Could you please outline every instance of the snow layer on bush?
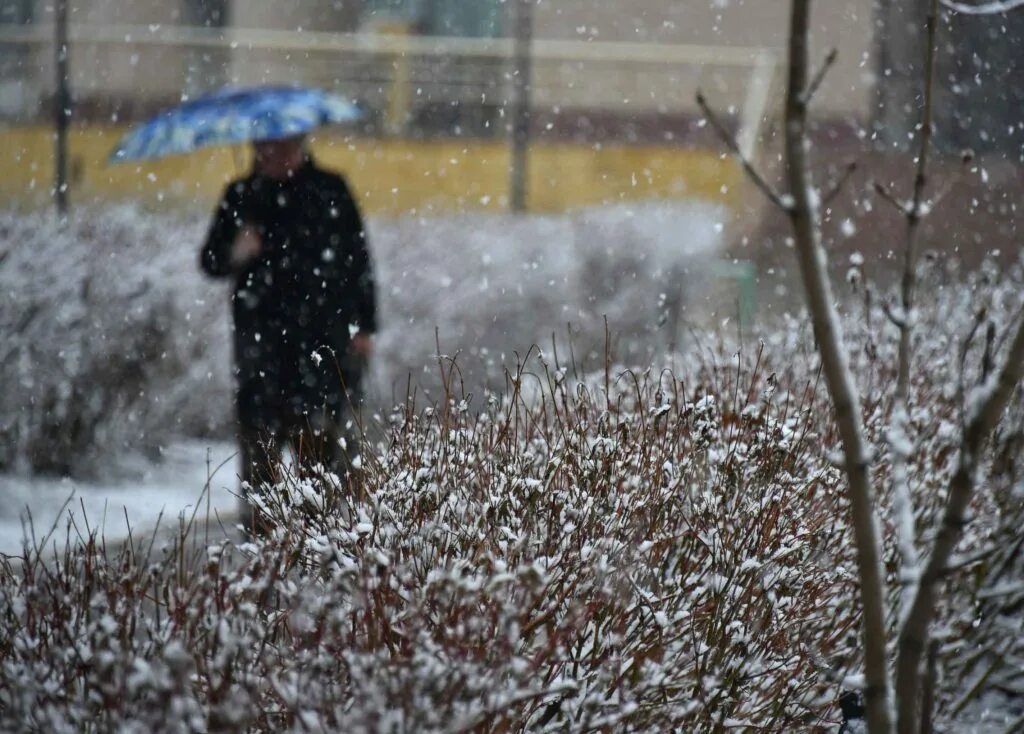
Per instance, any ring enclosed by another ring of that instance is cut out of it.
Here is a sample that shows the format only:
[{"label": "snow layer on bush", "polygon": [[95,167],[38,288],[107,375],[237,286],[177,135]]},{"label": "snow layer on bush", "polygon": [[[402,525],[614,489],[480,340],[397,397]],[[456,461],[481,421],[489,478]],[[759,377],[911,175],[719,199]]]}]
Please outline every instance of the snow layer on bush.
[{"label": "snow layer on bush", "polygon": [[[837,724],[842,681],[856,681],[861,667],[855,569],[842,476],[832,461],[837,438],[805,317],[793,316],[762,331],[764,347],[739,348],[722,334],[707,331],[674,372],[660,369],[578,371],[552,353],[534,354],[510,372],[504,394],[451,392],[439,400],[401,403],[385,414],[383,434],[363,447],[362,471],[344,487],[331,476],[291,477],[262,493],[259,503],[278,531],[256,545],[195,547],[195,537],[104,551],[95,539],[70,544],[55,560],[27,547],[21,559],[0,561],[0,728],[152,730],[171,723],[181,730],[446,731],[471,729],[484,722],[513,731],[713,731],[727,727],[806,732]],[[1024,472],[1024,402],[1017,394],[981,460],[979,487],[934,628],[942,674],[936,695],[938,721],[952,731],[1017,717],[997,694],[1021,686],[1024,639],[1020,633]],[[960,275],[941,262],[924,267],[906,435],[916,453],[906,468],[922,544],[935,530],[956,453],[964,398],[999,352],[1024,299],[1021,267]],[[889,430],[896,341],[875,299],[853,291],[843,319],[853,374],[864,391],[863,409],[882,521],[890,610],[899,598],[891,507]],[[449,361],[440,361],[447,379],[457,374]]]},{"label": "snow layer on bush", "polygon": [[226,299],[196,275],[196,245],[204,230],[197,222],[180,222],[128,207],[76,213],[64,227],[48,214],[7,214],[0,217],[0,335],[0,375],[8,388],[0,393],[0,467],[21,467],[64,472],[93,465],[101,456],[141,447],[156,448],[172,431],[200,434],[222,424],[229,405]]},{"label": "snow layer on bush", "polygon": [[[198,273],[196,254],[205,234],[207,213],[188,218],[124,207],[77,210],[65,226],[48,214],[0,213],[0,378],[7,388],[0,395],[0,469],[21,468],[63,473],[87,471],[111,451],[156,450],[177,435],[227,435],[232,421],[230,332],[226,284],[208,281]],[[403,391],[407,374],[429,387],[434,381],[435,327],[445,350],[464,352],[464,377],[481,386],[519,351],[564,332],[569,321],[600,339],[605,315],[633,352],[668,346],[664,315],[702,281],[698,276],[718,248],[724,211],[714,204],[630,204],[575,213],[567,217],[471,215],[434,219],[411,218],[370,222],[371,247],[378,271],[381,325],[371,398]]]}]

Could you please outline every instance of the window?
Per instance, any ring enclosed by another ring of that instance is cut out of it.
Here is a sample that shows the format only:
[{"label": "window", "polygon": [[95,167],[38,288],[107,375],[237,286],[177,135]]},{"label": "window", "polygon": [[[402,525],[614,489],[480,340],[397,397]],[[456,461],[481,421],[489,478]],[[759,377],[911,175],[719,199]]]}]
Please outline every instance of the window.
[{"label": "window", "polygon": [[0,25],[23,25],[32,22],[34,14],[34,4],[33,0],[0,0]]},{"label": "window", "polygon": [[[33,115],[38,107],[38,92],[33,81],[38,72],[33,57],[33,48],[28,44],[16,42],[6,43],[0,41],[0,119],[17,119]],[[32,22],[34,18],[35,4],[34,0],[0,0],[0,27],[26,25]]]},{"label": "window", "polygon": [[427,0],[370,0],[364,12],[364,20],[371,21],[388,17],[401,19],[408,22],[419,32],[426,35],[473,37],[498,37],[502,34],[505,3],[500,0]]},{"label": "window", "polygon": [[184,0],[183,21],[185,25],[215,28],[226,27],[228,18],[228,0]]}]

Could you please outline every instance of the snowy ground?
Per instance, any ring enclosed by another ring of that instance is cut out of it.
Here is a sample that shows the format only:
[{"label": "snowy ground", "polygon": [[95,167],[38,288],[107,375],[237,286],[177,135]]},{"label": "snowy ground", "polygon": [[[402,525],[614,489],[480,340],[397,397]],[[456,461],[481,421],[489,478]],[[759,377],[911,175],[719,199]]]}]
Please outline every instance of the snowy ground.
[{"label": "snowy ground", "polygon": [[237,468],[232,443],[184,440],[167,447],[159,462],[139,456],[130,461],[122,460],[111,467],[110,473],[99,481],[79,481],[64,477],[0,475],[0,494],[5,498],[0,507],[0,553],[16,555],[21,552],[24,533],[28,526],[22,524],[30,514],[37,538],[43,536],[58,522],[57,544],[64,539],[65,517],[73,515],[84,536],[83,512],[89,528],[99,528],[108,541],[124,538],[130,525],[133,534],[147,534],[156,527],[158,520],[174,522],[182,512],[189,516],[197,508],[197,517],[205,518],[208,512],[214,523],[218,517],[227,526],[237,519]]}]

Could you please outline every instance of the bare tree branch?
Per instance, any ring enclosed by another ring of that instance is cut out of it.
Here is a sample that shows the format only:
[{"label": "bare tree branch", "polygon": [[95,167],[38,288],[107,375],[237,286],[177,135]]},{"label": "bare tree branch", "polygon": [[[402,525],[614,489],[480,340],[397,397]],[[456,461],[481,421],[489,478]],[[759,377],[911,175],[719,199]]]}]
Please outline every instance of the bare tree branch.
[{"label": "bare tree branch", "polygon": [[872,183],[872,187],[883,199],[894,207],[898,212],[904,216],[908,215],[909,209],[909,205],[902,202],[882,183],[876,181]]},{"label": "bare tree branch", "polygon": [[828,72],[835,63],[837,56],[837,49],[833,47],[826,56],[822,65],[812,79],[807,90],[804,95],[804,104],[808,105],[810,104]]},{"label": "bare tree branch", "polygon": [[[914,312],[917,286],[918,228],[925,212],[924,193],[933,127],[932,117],[937,39],[938,0],[931,0],[926,26],[927,32],[924,84],[924,101],[919,126],[919,145],[912,197],[905,209],[906,218],[904,260],[901,284],[901,314],[898,322],[899,338],[897,362],[897,378],[889,429],[889,441],[892,469],[893,512],[901,563],[900,620],[907,613],[920,572],[916,541],[916,528],[907,466],[913,454],[909,418],[909,379],[912,360],[912,343],[915,318]],[[902,690],[897,680],[896,693],[901,712],[906,701],[918,701],[917,691]]]},{"label": "bare tree branch", "polygon": [[904,317],[894,312],[891,306],[884,300],[879,302],[883,313],[890,322],[899,329],[903,328],[906,322]]},{"label": "bare tree branch", "polygon": [[[924,81],[924,100],[919,127],[919,144],[912,196],[905,213],[906,218],[904,264],[901,282],[902,319],[900,324],[897,363],[897,379],[889,430],[892,470],[893,513],[901,562],[900,575],[902,586],[899,598],[900,629],[905,627],[917,595],[921,572],[916,543],[916,528],[908,468],[914,450],[910,436],[909,405],[909,379],[912,360],[912,342],[915,319],[914,313],[917,285],[918,229],[924,214],[924,194],[933,128],[932,113],[934,102],[935,61],[937,44],[938,0],[931,0],[926,23],[927,36]],[[919,715],[923,709],[930,729],[932,706],[930,701],[931,689],[920,695],[920,676],[912,679],[898,674],[895,681],[898,732],[918,734]]]},{"label": "bare tree branch", "polygon": [[859,395],[848,366],[848,358],[826,268],[826,257],[821,243],[820,216],[812,187],[807,152],[808,35],[811,0],[793,0],[790,23],[788,80],[785,110],[785,153],[786,173],[794,203],[789,212],[794,232],[800,272],[827,385],[835,411],[843,449],[856,548],[863,615],[863,637],[865,656],[865,698],[868,727],[873,734],[887,734],[891,729],[891,698],[886,656],[886,630],[884,606],[884,580],[880,542],[869,467],[870,460],[863,428]]},{"label": "bare tree branch", "polygon": [[752,164],[744,155],[737,144],[736,140],[710,107],[702,92],[698,90],[696,96],[696,102],[719,138],[728,147],[730,151],[740,162],[747,175],[772,203],[784,211],[789,209],[788,204],[759,173]]},{"label": "bare tree branch", "polygon": [[994,368],[993,357],[994,346],[996,339],[996,328],[994,323],[989,322],[986,332],[986,339],[983,353],[982,370],[982,381],[987,380],[992,373]]},{"label": "bare tree branch", "polygon": [[967,15],[988,15],[1006,13],[1024,6],[1024,0],[997,0],[976,5],[958,2],[951,0],[942,0],[942,5],[953,11]]},{"label": "bare tree branch", "polygon": [[822,197],[822,202],[823,206],[828,206],[841,191],[843,187],[852,175],[857,170],[858,166],[857,161],[851,161],[846,167],[842,174],[837,178]]},{"label": "bare tree branch", "polygon": [[934,98],[935,57],[937,37],[938,0],[932,0],[927,21],[927,45],[924,86],[924,102],[920,126],[920,141],[912,197],[906,212],[907,221],[904,266],[901,285],[901,294],[905,323],[900,330],[896,400],[905,403],[907,396],[911,358],[911,343],[916,285],[916,273],[918,242],[917,237],[918,227],[924,213],[924,193],[931,140],[933,131],[932,114]]},{"label": "bare tree branch", "polygon": [[[965,400],[964,378],[966,373],[966,360],[972,344],[979,328],[987,316],[987,309],[983,307],[976,312],[972,327],[962,342],[959,354],[959,365],[957,391],[958,401],[962,410],[964,406]],[[963,421],[961,421],[961,430],[964,426]]]}]

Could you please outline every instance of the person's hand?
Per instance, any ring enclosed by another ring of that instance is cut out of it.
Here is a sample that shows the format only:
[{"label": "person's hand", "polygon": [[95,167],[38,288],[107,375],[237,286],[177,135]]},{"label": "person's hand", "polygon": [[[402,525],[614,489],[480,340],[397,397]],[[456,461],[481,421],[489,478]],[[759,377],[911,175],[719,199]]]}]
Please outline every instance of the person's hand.
[{"label": "person's hand", "polygon": [[235,269],[239,269],[245,266],[251,261],[260,255],[262,251],[261,239],[256,228],[250,225],[244,225],[239,231],[232,245],[230,256],[231,266]]},{"label": "person's hand", "polygon": [[351,345],[352,352],[361,357],[368,358],[371,356],[373,349],[373,340],[371,335],[363,332],[358,332],[352,336]]}]

